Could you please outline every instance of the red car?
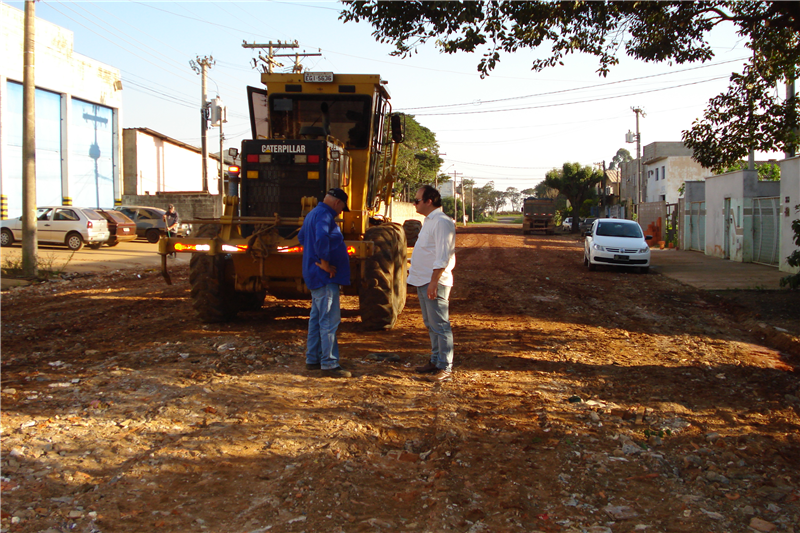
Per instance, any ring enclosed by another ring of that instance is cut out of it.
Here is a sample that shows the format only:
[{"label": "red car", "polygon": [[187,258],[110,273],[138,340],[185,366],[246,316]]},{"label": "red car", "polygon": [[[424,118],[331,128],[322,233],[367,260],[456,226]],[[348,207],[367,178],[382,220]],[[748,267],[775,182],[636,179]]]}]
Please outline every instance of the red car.
[{"label": "red car", "polygon": [[132,241],[137,238],[135,222],[121,212],[114,210],[96,209],[95,211],[107,220],[110,236],[106,244],[111,247],[116,245],[120,242]]}]

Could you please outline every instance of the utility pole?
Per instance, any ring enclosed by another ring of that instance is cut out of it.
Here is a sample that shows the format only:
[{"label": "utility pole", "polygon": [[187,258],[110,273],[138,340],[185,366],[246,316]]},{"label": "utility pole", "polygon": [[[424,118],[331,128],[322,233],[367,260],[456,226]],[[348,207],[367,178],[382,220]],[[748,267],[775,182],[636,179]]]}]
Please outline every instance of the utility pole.
[{"label": "utility pole", "polygon": [[36,200],[35,129],[35,0],[26,0],[24,16],[24,55],[23,88],[23,148],[22,152],[23,166],[22,216],[22,268],[24,277],[34,278],[38,276]]},{"label": "utility pole", "polygon": [[467,226],[466,217],[466,198],[464,194],[464,179],[462,174],[461,183],[462,208],[462,216],[463,226],[465,227]]},{"label": "utility pole", "polygon": [[279,54],[274,53],[274,49],[293,48],[299,48],[297,40],[292,43],[283,43],[279,40],[276,44],[271,41],[267,43],[247,43],[245,40],[242,45],[243,48],[257,48],[267,50],[267,58],[260,54],[257,59],[253,59],[253,67],[257,68],[259,60],[265,64],[262,67],[262,72],[272,74],[275,67],[281,67],[284,65],[275,60],[276,57],[294,57],[294,62],[292,69],[292,73],[302,73],[303,68],[300,62],[301,57],[321,56],[321,53],[309,53]]},{"label": "utility pole", "polygon": [[[792,75],[786,79],[786,102],[792,101],[796,96],[794,84],[795,83],[794,72],[792,72]],[[783,154],[787,159],[796,155],[797,155],[797,148],[791,147],[786,150]],[[795,130],[795,133],[800,133],[800,131]],[[797,118],[793,114],[791,118]]]},{"label": "utility pole", "polygon": [[458,218],[458,214],[457,205],[458,195],[457,190],[458,178],[457,180],[459,174],[464,175],[454,170],[453,173],[454,180],[453,184],[454,200],[454,218],[457,227]]},{"label": "utility pole", "polygon": [[201,57],[197,55],[197,61],[190,61],[190,65],[196,73],[201,75],[201,140],[202,174],[202,180],[203,192],[208,192],[208,170],[207,166],[208,152],[207,136],[208,124],[208,109],[207,86],[207,70],[216,63],[212,56]]},{"label": "utility pole", "polygon": [[636,132],[635,136],[637,165],[637,176],[638,202],[639,204],[644,203],[645,198],[642,177],[641,148],[641,137],[639,123],[639,116],[645,117],[646,115],[643,109],[636,107],[632,107],[631,109],[636,115]]}]

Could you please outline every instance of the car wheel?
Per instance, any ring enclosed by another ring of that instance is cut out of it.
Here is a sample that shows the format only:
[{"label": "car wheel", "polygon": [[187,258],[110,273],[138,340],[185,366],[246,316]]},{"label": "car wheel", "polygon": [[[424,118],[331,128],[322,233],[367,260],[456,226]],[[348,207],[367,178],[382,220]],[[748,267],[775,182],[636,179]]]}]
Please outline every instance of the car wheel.
[{"label": "car wheel", "polygon": [[83,246],[83,240],[82,236],[78,233],[73,232],[68,234],[65,240],[65,243],[68,248],[73,251],[79,251]]},{"label": "car wheel", "polygon": [[3,228],[0,234],[0,246],[5,247],[11,246],[14,241],[13,234],[8,228]]},{"label": "car wheel", "polygon": [[119,244],[119,241],[115,239],[116,240],[110,240],[106,242],[107,246],[112,247],[113,247]]},{"label": "car wheel", "polygon": [[586,255],[584,255],[584,260],[583,262],[584,266],[588,266],[589,264],[589,263],[588,259]]},{"label": "car wheel", "polygon": [[94,250],[98,249],[102,246],[102,242],[94,242],[96,243],[91,243],[87,245],[90,249],[94,249]]},{"label": "car wheel", "polygon": [[586,258],[586,265],[589,271],[595,271],[596,269],[596,265],[591,262],[591,258],[589,257],[590,258]]},{"label": "car wheel", "polygon": [[149,229],[146,233],[146,238],[149,243],[156,243],[158,242],[161,235],[160,231],[157,229]]}]

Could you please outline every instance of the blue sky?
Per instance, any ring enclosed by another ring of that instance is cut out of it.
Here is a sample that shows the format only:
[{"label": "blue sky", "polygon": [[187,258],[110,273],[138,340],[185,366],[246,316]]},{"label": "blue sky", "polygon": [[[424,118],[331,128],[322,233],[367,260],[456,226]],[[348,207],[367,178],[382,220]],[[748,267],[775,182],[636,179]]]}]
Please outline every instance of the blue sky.
[{"label": "blue sky", "polygon": [[[70,2],[37,1],[36,16],[74,31],[76,52],[121,70],[123,83],[123,127],[147,127],[199,147],[200,77],[190,68],[190,60],[211,55],[216,62],[209,72],[209,97],[220,96],[228,106],[225,147],[237,146],[250,135],[245,86],[260,86],[259,73],[251,67],[256,51],[242,47],[242,42],[298,41],[299,51],[322,54],[302,60],[305,70],[379,74],[387,81],[395,110],[415,114],[419,122],[436,133],[445,162],[442,170],[475,180],[479,186],[493,180],[497,189],[534,187],[549,170],[571,160],[590,165],[604,160],[608,163],[619,148],[626,148],[635,155],[635,144],[625,144],[625,132],[636,129],[632,107],[642,107],[647,114],[640,122],[643,145],[658,141],[680,141],[682,132],[700,117],[708,99],[723,91],[732,71],[739,71],[748,51],[731,28],[716,29],[709,39],[716,56],[710,63],[685,65],[647,64],[623,58],[605,79],[596,75],[597,61],[583,55],[568,58],[565,66],[534,73],[529,67],[537,52],[527,50],[502,57],[499,67],[486,79],[481,80],[476,69],[481,54],[444,55],[428,43],[406,60],[390,56],[391,46],[375,42],[370,25],[340,22],[341,3],[325,1],[177,2],[118,1]],[[219,143],[218,129],[209,130],[209,145],[214,151]],[[24,2],[5,2],[23,10]]]}]

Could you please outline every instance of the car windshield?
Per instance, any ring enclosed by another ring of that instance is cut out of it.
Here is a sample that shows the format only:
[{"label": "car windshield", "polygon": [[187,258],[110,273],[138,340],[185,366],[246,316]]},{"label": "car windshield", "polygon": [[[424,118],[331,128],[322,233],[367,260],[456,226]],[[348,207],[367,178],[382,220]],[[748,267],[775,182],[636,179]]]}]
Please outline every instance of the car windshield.
[{"label": "car windshield", "polygon": [[601,236],[607,236],[633,238],[642,238],[642,232],[638,224],[625,223],[619,222],[607,221],[598,223],[596,235]]}]

